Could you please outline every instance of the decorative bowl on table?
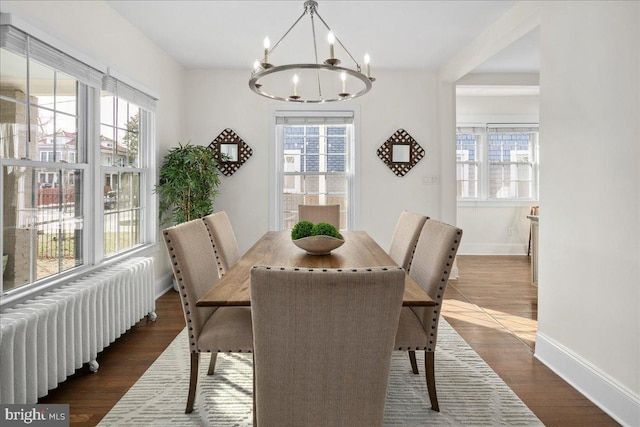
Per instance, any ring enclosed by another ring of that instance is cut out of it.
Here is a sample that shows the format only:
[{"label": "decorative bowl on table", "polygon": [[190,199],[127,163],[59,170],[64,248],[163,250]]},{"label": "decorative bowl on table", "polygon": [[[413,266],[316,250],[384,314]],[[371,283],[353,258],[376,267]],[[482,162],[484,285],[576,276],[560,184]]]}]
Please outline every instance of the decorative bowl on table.
[{"label": "decorative bowl on table", "polygon": [[339,247],[344,244],[344,239],[341,234],[339,238],[323,235],[319,235],[315,236],[310,236],[297,239],[292,241],[295,245],[304,250],[310,255],[327,255],[331,253],[331,251]]}]

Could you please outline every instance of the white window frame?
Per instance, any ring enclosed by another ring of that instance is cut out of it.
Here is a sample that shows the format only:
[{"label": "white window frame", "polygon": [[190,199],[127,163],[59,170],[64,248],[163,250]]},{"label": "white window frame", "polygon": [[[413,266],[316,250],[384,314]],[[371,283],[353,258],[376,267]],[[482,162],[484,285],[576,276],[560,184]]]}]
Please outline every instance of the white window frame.
[{"label": "white window frame", "polygon": [[[72,48],[29,25],[6,14],[0,14],[0,23],[10,36],[3,40],[3,46],[8,46],[11,51],[20,47],[22,42],[15,34],[23,33],[38,49],[37,54],[49,59],[61,55],[69,59],[59,62],[41,61],[57,70],[77,77],[76,71],[86,69],[85,79],[92,82],[89,86],[82,80],[78,92],[77,126],[78,143],[76,159],[80,159],[81,163],[61,162],[60,153],[51,167],[61,170],[64,177],[76,170],[83,172],[82,193],[84,210],[80,213],[84,218],[82,237],[83,241],[81,265],[23,285],[5,292],[0,286],[2,296],[0,307],[6,307],[25,300],[48,289],[58,287],[95,270],[135,255],[149,255],[155,252],[156,229],[157,225],[155,211],[147,207],[156,205],[156,197],[152,190],[155,179],[155,118],[154,109],[156,97],[147,95],[150,91],[115,73],[118,80],[112,77],[114,73]],[[142,245],[105,258],[102,253],[102,226],[103,202],[102,173],[100,153],[100,97],[99,78],[106,75],[112,81],[119,81],[134,90],[128,93],[131,101],[149,113],[147,120],[140,124],[140,147],[145,146],[144,153],[146,165],[144,173],[140,177],[142,190],[140,203],[141,209],[144,213],[144,223],[140,231]],[[40,168],[49,166],[38,156],[37,160],[0,158],[0,167],[11,166]],[[0,188],[4,188],[2,174],[0,174]],[[58,62],[68,69],[58,69]],[[0,239],[0,252],[2,252],[2,239]],[[0,230],[3,218],[0,214]],[[4,197],[0,193],[0,202]]]},{"label": "white window frame", "polygon": [[[539,128],[538,123],[469,123],[457,124],[456,133],[456,138],[459,133],[472,133],[478,136],[477,158],[478,172],[478,193],[477,197],[473,197],[457,198],[457,206],[530,206],[538,202],[539,198],[539,132],[532,142],[532,173],[533,197],[527,198],[500,198],[490,197],[489,193],[490,177],[490,165],[495,163],[489,161],[489,129],[499,128],[516,130],[521,129]],[[457,159],[457,148],[456,151],[456,167],[460,164]]]},{"label": "white window frame", "polygon": [[270,162],[269,185],[269,230],[274,231],[281,231],[283,222],[282,211],[282,203],[283,183],[282,179],[284,168],[284,155],[282,143],[283,138],[279,138],[277,134],[277,117],[296,116],[314,116],[322,117],[341,116],[348,114],[353,115],[353,133],[348,150],[349,161],[347,183],[348,202],[347,225],[348,230],[361,230],[360,149],[360,105],[331,106],[315,105],[311,107],[303,105],[291,105],[283,106],[279,105],[270,105],[269,124],[269,154]]}]

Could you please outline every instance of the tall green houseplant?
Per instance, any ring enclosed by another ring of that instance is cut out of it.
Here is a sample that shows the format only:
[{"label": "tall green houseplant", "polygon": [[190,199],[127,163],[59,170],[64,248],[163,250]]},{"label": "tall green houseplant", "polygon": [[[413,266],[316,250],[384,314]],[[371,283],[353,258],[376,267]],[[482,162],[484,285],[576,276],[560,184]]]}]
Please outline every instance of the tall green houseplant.
[{"label": "tall green houseplant", "polygon": [[208,215],[213,212],[213,201],[218,192],[219,180],[219,173],[213,151],[205,147],[188,143],[169,150],[160,169],[159,183],[155,189],[160,198],[159,207],[159,216],[162,224],[178,224]]}]

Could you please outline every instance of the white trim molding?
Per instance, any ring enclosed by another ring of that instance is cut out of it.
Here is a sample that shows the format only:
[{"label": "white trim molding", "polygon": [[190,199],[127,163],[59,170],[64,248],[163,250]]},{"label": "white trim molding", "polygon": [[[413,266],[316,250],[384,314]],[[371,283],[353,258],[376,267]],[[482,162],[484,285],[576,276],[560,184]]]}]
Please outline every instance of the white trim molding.
[{"label": "white trim molding", "polygon": [[542,333],[538,332],[536,337],[535,356],[539,360],[623,426],[635,427],[640,425],[640,396],[636,395],[580,356]]},{"label": "white trim molding", "polygon": [[495,255],[499,256],[514,255],[525,256],[528,251],[527,242],[517,243],[467,243],[465,244],[463,240],[458,251],[458,255]]}]

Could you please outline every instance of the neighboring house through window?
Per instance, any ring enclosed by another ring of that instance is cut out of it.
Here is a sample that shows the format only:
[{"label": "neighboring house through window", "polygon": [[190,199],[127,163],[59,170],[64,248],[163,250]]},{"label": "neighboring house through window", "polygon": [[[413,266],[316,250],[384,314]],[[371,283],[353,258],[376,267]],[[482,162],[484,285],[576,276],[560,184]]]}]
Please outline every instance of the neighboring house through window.
[{"label": "neighboring house through window", "polygon": [[357,147],[356,129],[357,111],[353,109],[336,110],[275,110],[273,118],[276,150],[275,169],[275,186],[272,190],[273,214],[276,229],[290,230],[298,221],[298,204],[339,204],[341,213],[340,229],[354,229],[358,210],[356,205],[358,184],[355,154]]},{"label": "neighboring house through window", "polygon": [[507,200],[534,201],[538,199],[538,126],[529,124],[524,125],[512,124],[500,125],[488,124],[484,126],[459,126],[457,130],[456,147],[457,175],[457,200],[481,200],[492,201]]}]

